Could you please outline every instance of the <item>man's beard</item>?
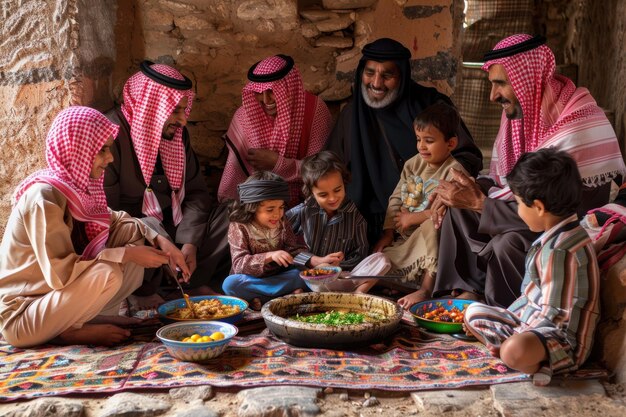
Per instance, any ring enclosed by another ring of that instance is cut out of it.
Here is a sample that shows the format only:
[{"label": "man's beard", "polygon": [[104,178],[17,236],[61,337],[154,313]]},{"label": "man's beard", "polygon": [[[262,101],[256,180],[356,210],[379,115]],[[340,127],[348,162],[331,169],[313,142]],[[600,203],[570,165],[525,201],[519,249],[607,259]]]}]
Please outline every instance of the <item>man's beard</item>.
[{"label": "man's beard", "polygon": [[495,101],[501,105],[507,103],[512,104],[513,106],[513,112],[509,113],[505,112],[505,114],[506,118],[510,120],[521,119],[523,115],[521,105],[518,103],[514,105],[513,104],[512,102],[503,98],[499,99]]},{"label": "man's beard", "polygon": [[[162,132],[162,139],[168,140],[172,140],[174,137],[178,129],[178,128],[183,127],[179,124],[171,124],[173,125],[168,125]],[[176,128],[171,132],[173,133],[167,133],[169,126],[173,126]]]},{"label": "man's beard", "polygon": [[363,99],[368,106],[372,108],[379,109],[383,108],[393,103],[397,98],[399,94],[399,87],[397,87],[392,90],[388,90],[386,95],[380,100],[373,100],[369,97],[368,92],[368,88],[365,84],[361,83],[361,92]]}]

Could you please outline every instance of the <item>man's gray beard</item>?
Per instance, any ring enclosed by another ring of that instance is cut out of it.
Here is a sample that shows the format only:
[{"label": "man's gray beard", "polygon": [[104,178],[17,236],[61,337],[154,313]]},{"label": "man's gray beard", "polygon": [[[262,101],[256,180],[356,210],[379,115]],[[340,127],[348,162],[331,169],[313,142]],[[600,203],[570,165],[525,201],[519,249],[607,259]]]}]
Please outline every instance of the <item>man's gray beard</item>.
[{"label": "man's gray beard", "polygon": [[372,108],[379,109],[383,108],[391,104],[395,101],[399,94],[399,86],[392,90],[389,90],[383,99],[374,101],[369,98],[367,86],[361,82],[361,92],[363,99],[368,106]]}]

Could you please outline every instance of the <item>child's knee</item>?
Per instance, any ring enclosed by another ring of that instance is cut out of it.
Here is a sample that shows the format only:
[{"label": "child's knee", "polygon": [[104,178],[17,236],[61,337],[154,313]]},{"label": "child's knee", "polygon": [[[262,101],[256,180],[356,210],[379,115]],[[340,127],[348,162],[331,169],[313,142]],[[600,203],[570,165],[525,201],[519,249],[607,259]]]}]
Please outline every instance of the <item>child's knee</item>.
[{"label": "child's knee", "polygon": [[236,295],[241,285],[241,280],[239,275],[229,275],[222,284],[222,289],[226,295]]},{"label": "child's knee", "polygon": [[542,354],[543,348],[540,341],[535,334],[528,332],[518,334],[514,335],[504,341],[501,346],[500,351],[500,357],[505,364],[511,368],[529,373],[529,369],[535,369],[544,358]]},{"label": "child's knee", "polygon": [[523,347],[517,338],[514,336],[503,342],[500,348],[500,357],[503,362],[509,367],[513,369],[518,369],[524,365],[524,351]]}]

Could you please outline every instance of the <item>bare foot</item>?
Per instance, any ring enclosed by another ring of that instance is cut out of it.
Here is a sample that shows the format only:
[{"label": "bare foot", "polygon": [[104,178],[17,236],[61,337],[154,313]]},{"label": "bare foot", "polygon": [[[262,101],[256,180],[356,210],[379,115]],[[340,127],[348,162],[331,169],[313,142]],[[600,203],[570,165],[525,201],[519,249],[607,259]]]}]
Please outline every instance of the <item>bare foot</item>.
[{"label": "bare foot", "polygon": [[371,280],[367,280],[363,281],[354,289],[354,293],[358,293],[365,294],[379,281],[377,279],[373,279]]},{"label": "bare foot", "polygon": [[157,317],[147,318],[120,316],[99,315],[94,318],[87,323],[90,324],[110,324],[118,326],[124,328],[128,328],[132,329],[137,328],[150,326],[161,323]]},{"label": "bare foot", "polygon": [[132,336],[130,331],[111,324],[85,324],[80,328],[71,328],[63,332],[50,342],[54,344],[65,345],[88,344],[92,345],[111,346],[119,344]]},{"label": "bare foot", "polygon": [[128,295],[128,302],[130,306],[130,310],[131,314],[137,311],[156,309],[159,306],[164,303],[164,299],[157,294],[146,296],[142,296]]},{"label": "bare foot", "polygon": [[304,290],[300,288],[299,288],[295,290],[291,293],[294,294],[300,294],[304,292]]},{"label": "bare foot", "polygon": [[410,308],[413,305],[419,302],[429,299],[431,296],[430,292],[426,291],[427,290],[420,289],[405,296],[401,298],[397,301],[399,305],[406,309]]},{"label": "bare foot", "polygon": [[473,292],[467,291],[459,291],[455,290],[454,292],[453,290],[452,296],[457,299],[461,299],[477,301],[481,301],[482,299],[479,295]]},{"label": "bare foot", "polygon": [[550,384],[552,376],[552,370],[546,366],[542,366],[537,372],[533,374],[532,379],[533,377],[533,385],[538,386],[546,386]]},{"label": "bare foot", "polygon": [[253,298],[249,304],[249,305],[251,309],[256,311],[260,311],[262,307],[262,303],[260,299],[258,298]]},{"label": "bare foot", "polygon": [[210,287],[206,285],[202,285],[202,286],[195,288],[186,290],[186,293],[191,296],[213,295],[220,295],[219,293],[215,291]]},{"label": "bare foot", "polygon": [[392,297],[396,296],[401,293],[397,289],[389,288],[384,288],[380,291],[386,296]]},{"label": "bare foot", "polygon": [[132,317],[120,316],[102,315],[98,315],[88,322],[90,324],[112,324],[118,326],[124,327],[131,326],[135,326],[141,324],[144,320],[138,318]]},{"label": "bare foot", "polygon": [[489,345],[487,347],[490,352],[494,357],[499,358],[500,356],[500,348],[499,346]]}]

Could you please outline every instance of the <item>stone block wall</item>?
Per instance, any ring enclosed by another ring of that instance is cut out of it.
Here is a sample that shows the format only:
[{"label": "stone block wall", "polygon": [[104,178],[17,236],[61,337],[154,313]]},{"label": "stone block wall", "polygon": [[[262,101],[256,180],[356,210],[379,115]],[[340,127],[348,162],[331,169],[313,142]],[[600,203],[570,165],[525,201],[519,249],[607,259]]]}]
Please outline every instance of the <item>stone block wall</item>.
[{"label": "stone block wall", "polygon": [[626,258],[624,258],[610,269],[607,275],[601,282],[601,318],[598,328],[593,358],[599,360],[613,372],[613,376],[618,383],[626,383]]},{"label": "stone block wall", "polygon": [[76,0],[24,0],[19,2],[4,1],[0,3],[0,15],[2,19],[0,51],[0,124],[2,128],[0,140],[0,232],[3,232],[10,209],[10,196],[17,183],[32,172],[45,166],[45,138],[49,125],[60,110],[70,105],[88,102],[97,104],[108,101],[110,72],[114,65],[113,21],[116,5],[116,1]]},{"label": "stone block wall", "polygon": [[608,111],[622,148],[622,154],[626,156],[626,102],[624,98],[626,94],[626,24],[626,2],[619,0],[608,0],[601,2],[590,0],[584,0],[580,2],[585,7],[576,10],[572,17],[570,25],[572,33],[564,47],[566,59],[570,62],[577,63],[579,84],[588,87],[599,105]]}]

